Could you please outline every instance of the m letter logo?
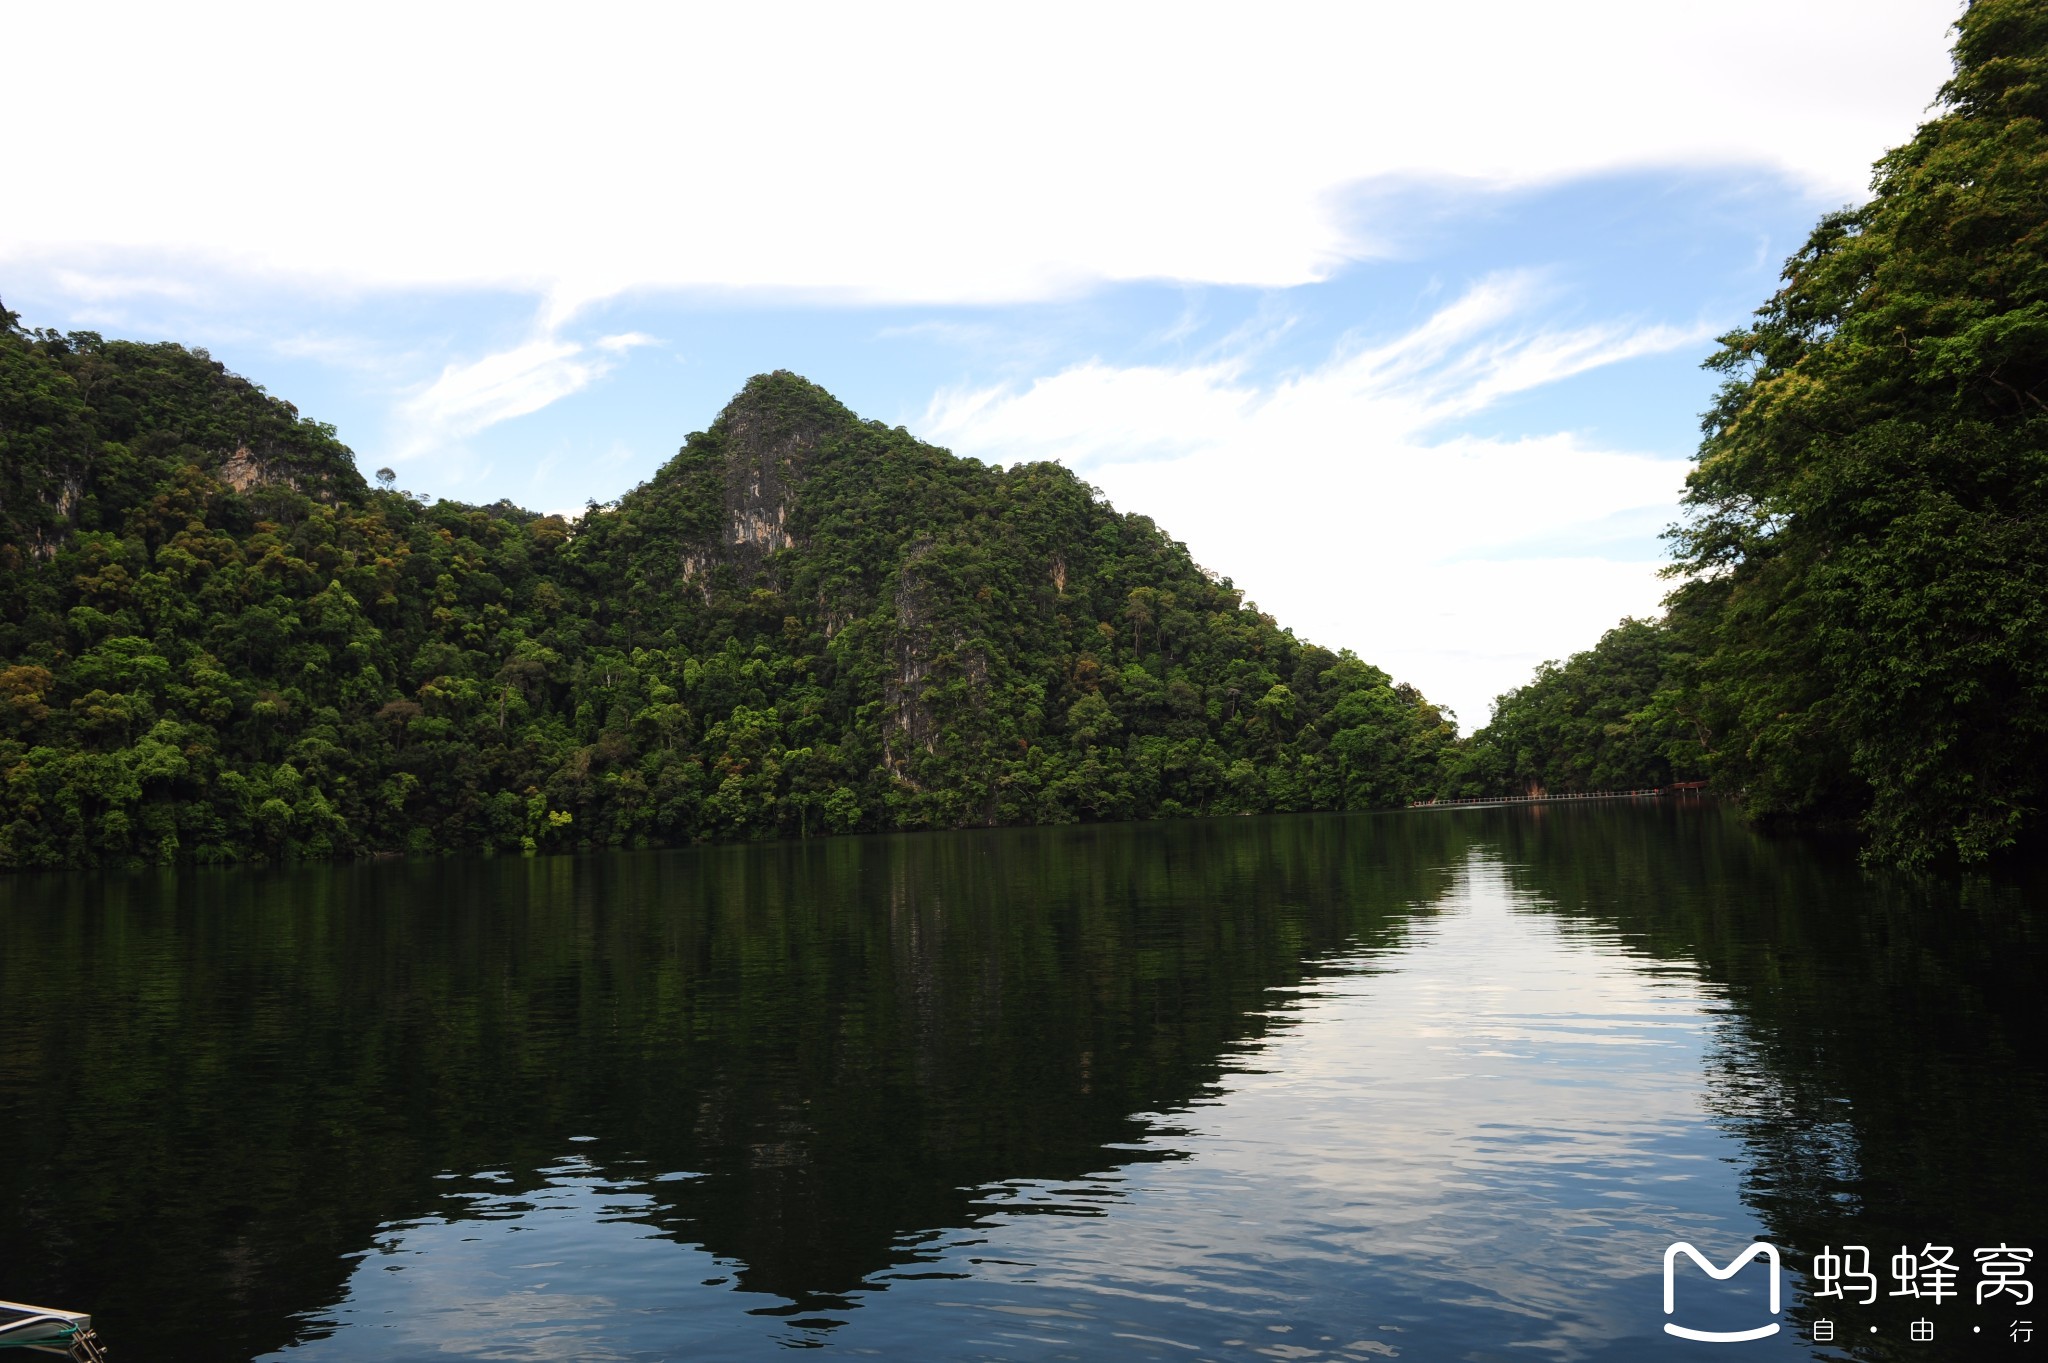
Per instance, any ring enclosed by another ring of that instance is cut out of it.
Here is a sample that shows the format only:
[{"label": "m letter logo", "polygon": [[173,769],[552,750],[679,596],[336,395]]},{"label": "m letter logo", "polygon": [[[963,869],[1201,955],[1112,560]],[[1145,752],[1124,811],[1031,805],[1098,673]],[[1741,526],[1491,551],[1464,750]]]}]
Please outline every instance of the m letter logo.
[{"label": "m letter logo", "polygon": [[[1779,1253],[1773,1244],[1757,1241],[1731,1260],[1725,1268],[1716,1268],[1689,1243],[1677,1241],[1666,1248],[1663,1260],[1663,1298],[1665,1314],[1670,1315],[1675,1311],[1675,1267],[1677,1258],[1682,1252],[1714,1280],[1728,1280],[1753,1259],[1764,1258],[1769,1266],[1769,1304],[1771,1316],[1779,1315],[1781,1304]],[[1739,1342],[1760,1339],[1774,1334],[1781,1328],[1776,1321],[1745,1331],[1715,1332],[1690,1329],[1667,1321],[1664,1326],[1665,1333],[1685,1339],[1708,1342]]]}]

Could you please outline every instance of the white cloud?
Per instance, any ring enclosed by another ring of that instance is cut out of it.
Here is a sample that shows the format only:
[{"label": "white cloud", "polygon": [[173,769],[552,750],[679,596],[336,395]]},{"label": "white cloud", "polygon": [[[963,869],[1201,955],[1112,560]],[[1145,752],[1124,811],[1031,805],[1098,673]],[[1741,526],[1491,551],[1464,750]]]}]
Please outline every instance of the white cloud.
[{"label": "white cloud", "polygon": [[387,344],[364,337],[319,328],[265,335],[262,342],[279,355],[362,376],[387,385],[403,384],[431,362],[419,347]]},{"label": "white cloud", "polygon": [[659,342],[645,333],[631,332],[601,337],[588,345],[544,334],[515,347],[466,362],[449,363],[432,383],[396,408],[401,459],[432,453],[441,456],[440,473],[463,483],[481,474],[458,442],[493,425],[530,414],[585,389],[608,374],[629,350]]},{"label": "white cloud", "polygon": [[1,23],[17,107],[66,109],[66,137],[17,139],[8,156],[15,211],[0,229],[0,263],[178,259],[311,286],[487,286],[531,289],[551,297],[550,331],[585,301],[633,288],[763,289],[871,300],[1015,300],[1134,277],[1283,287],[1321,277],[1389,235],[1350,188],[1396,176],[1513,186],[1638,165],[1744,164],[1777,169],[1831,200],[1858,194],[1873,156],[1907,136],[1943,77],[1952,0],[1730,0],[1718,5],[1643,4],[1641,0],[1476,0],[1457,7],[1336,2],[1272,8],[1192,4],[578,6],[362,3],[340,10],[249,3],[171,6],[129,3],[10,7]]},{"label": "white cloud", "polygon": [[1585,647],[1623,614],[1652,612],[1662,593],[1652,552],[1621,561],[1610,556],[1617,525],[1638,525],[1674,508],[1685,463],[1592,447],[1568,433],[1508,440],[1440,434],[1444,423],[1500,399],[1605,364],[1697,343],[1703,330],[1612,323],[1566,330],[1532,323],[1540,282],[1523,274],[1486,279],[1405,335],[1375,345],[1342,349],[1310,372],[1261,385],[1238,357],[1181,367],[1081,364],[1028,385],[941,391],[918,426],[923,437],[990,460],[1058,457],[1102,487],[1121,509],[1141,509],[1190,547],[1197,560],[1231,574],[1261,605],[1314,641],[1355,650],[1456,709],[1468,728],[1484,721],[1491,698],[1563,648]]},{"label": "white cloud", "polygon": [[427,389],[404,405],[404,413],[434,435],[458,437],[473,434],[499,422],[532,413],[589,385],[601,371],[601,364],[581,359],[583,346],[544,338],[470,362],[449,364]]},{"label": "white cloud", "polygon": [[120,301],[141,297],[156,297],[188,303],[198,298],[200,291],[189,281],[157,275],[103,272],[59,267],[52,272],[52,282],[67,295],[88,302]]}]

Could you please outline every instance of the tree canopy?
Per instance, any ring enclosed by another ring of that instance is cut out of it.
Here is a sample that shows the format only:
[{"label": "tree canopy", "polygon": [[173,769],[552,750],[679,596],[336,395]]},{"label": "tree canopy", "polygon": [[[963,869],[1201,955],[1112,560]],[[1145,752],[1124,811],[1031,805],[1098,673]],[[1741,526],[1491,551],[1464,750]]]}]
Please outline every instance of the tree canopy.
[{"label": "tree canopy", "polygon": [[987,467],[853,416],[821,389],[786,372],[759,377],[643,487],[576,520],[420,498],[364,480],[335,434],[193,350],[19,329],[7,316],[0,350],[0,867],[54,867],[461,849],[536,850],[887,829],[1397,805],[1430,791],[1454,729],[1433,705],[1360,659],[1308,645],[1251,606],[1143,516],[1120,514],[1057,464]]},{"label": "tree canopy", "polygon": [[1823,218],[1749,327],[1725,336],[1710,364],[1725,375],[1687,491],[1688,519],[1673,535],[1682,582],[1673,598],[1672,623],[1699,659],[1691,690],[1715,735],[1714,773],[1761,817],[1860,826],[1875,859],[1908,865],[1978,861],[2038,837],[2048,732],[2048,148],[2048,11],[2034,0],[1976,0],[1958,22],[1954,73],[1935,117],[1878,163],[1870,202]]}]

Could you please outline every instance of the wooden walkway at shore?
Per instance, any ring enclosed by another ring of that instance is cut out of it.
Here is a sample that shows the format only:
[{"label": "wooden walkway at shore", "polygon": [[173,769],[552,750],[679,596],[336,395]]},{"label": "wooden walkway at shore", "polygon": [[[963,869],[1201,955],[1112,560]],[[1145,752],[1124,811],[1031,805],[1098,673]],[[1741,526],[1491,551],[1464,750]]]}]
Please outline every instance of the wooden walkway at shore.
[{"label": "wooden walkway at shore", "polygon": [[1467,808],[1534,804],[1573,801],[1652,798],[1670,795],[1700,794],[1704,791],[1705,782],[1684,782],[1665,787],[1514,796],[1466,797],[1412,802],[1407,808],[1414,809]]}]

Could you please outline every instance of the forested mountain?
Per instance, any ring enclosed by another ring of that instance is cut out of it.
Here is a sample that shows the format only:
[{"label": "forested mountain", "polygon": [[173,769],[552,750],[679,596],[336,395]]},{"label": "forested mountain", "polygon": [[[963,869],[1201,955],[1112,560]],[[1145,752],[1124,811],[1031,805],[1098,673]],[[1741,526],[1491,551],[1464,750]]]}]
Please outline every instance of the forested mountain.
[{"label": "forested mountain", "polygon": [[185,348],[23,330],[6,314],[0,327],[0,867],[22,868],[439,850],[572,848],[896,828],[1396,805],[1431,790],[1453,731],[1433,705],[1356,657],[1309,646],[1251,607],[1144,517],[1117,513],[1059,465],[984,466],[854,416],[816,386],[785,372],[757,378],[646,485],[572,522],[511,507],[432,503],[365,483],[333,431]]},{"label": "forested mountain", "polygon": [[1679,583],[1662,622],[1625,622],[1593,648],[1499,699],[1492,722],[1465,744],[1450,766],[1450,789],[1501,794],[1533,783],[1563,789],[1638,784],[1703,768],[1766,822],[1860,829],[1872,862],[1897,865],[1968,864],[2043,841],[2048,772],[2048,22],[2041,0],[1974,0],[1958,23],[1954,73],[1935,118],[1878,163],[1869,203],[1825,217],[1784,270],[1782,288],[1707,363],[1725,375],[1686,494],[1687,520],[1672,533]]}]

